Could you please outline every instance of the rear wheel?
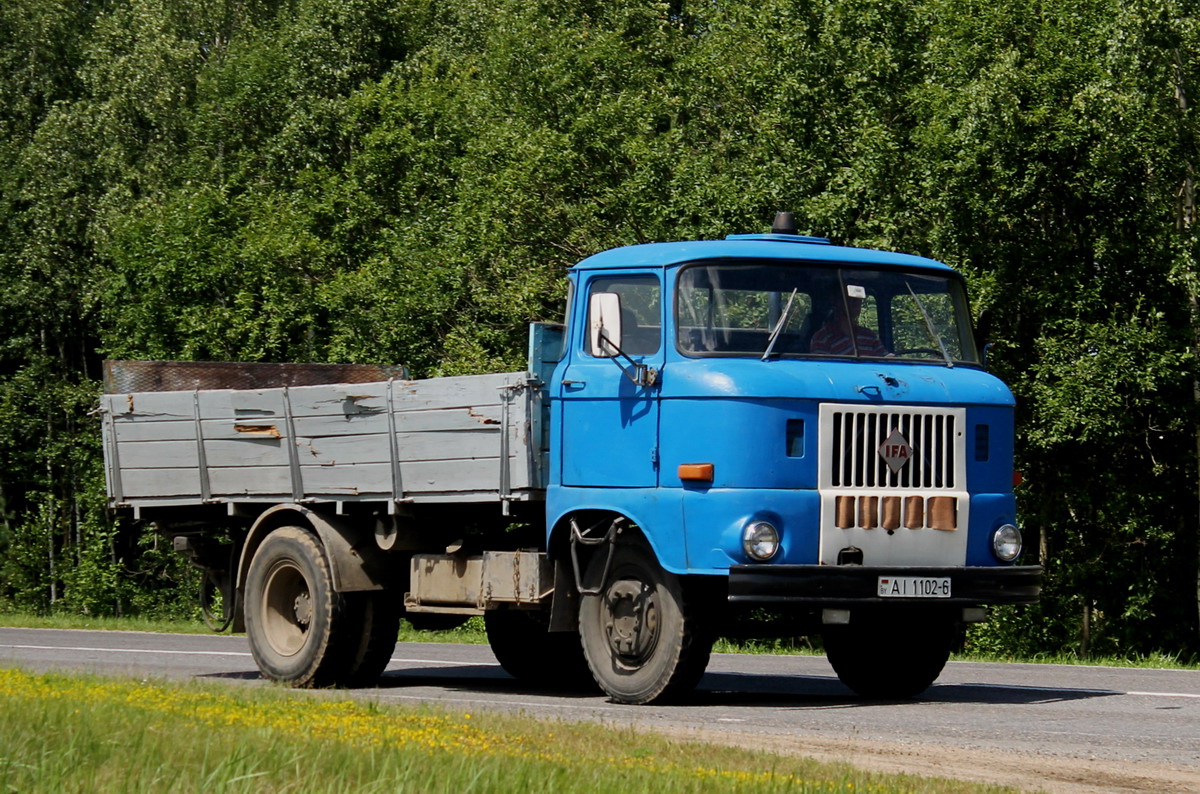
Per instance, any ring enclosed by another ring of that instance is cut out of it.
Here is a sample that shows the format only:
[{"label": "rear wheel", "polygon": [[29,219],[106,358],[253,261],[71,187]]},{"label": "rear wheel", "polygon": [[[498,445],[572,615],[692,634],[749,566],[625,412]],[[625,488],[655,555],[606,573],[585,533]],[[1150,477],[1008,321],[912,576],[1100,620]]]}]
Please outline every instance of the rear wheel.
[{"label": "rear wheel", "polygon": [[301,527],[290,526],[272,530],[256,552],[247,574],[245,623],[253,657],[265,678],[299,687],[342,686],[366,686],[374,683],[387,665],[397,641],[399,608],[391,591],[340,594],[334,591],[329,564],[316,536]]},{"label": "rear wheel", "polygon": [[493,653],[505,671],[521,682],[553,689],[591,689],[595,686],[582,650],[579,633],[573,632],[549,632],[549,614],[539,610],[493,610],[485,613],[484,619],[488,640]]},{"label": "rear wheel", "polygon": [[271,532],[255,553],[247,574],[245,623],[252,654],[265,677],[296,686],[323,686],[335,684],[341,672],[341,661],[333,651],[335,633],[347,619],[343,601],[333,589],[328,563],[316,538],[301,527],[282,527]]},{"label": "rear wheel", "polygon": [[352,687],[366,687],[376,683],[389,662],[397,643],[400,610],[394,592],[383,591],[344,594],[343,599],[348,621],[347,634],[351,651],[335,676],[337,684]]},{"label": "rear wheel", "polygon": [[919,695],[937,679],[947,660],[954,640],[956,624],[952,616],[940,611],[910,611],[852,612],[850,625],[826,626],[822,636],[828,660],[842,682],[861,696],[874,699],[903,699]]},{"label": "rear wheel", "polygon": [[[598,595],[584,595],[580,609],[580,631],[584,653],[595,680],[614,701],[640,705],[668,699],[695,688],[708,663],[713,637],[700,629],[686,602],[682,579],[662,569],[648,544],[639,539],[617,543]],[[604,575],[608,549],[599,549],[589,565],[587,580],[595,582]]]}]

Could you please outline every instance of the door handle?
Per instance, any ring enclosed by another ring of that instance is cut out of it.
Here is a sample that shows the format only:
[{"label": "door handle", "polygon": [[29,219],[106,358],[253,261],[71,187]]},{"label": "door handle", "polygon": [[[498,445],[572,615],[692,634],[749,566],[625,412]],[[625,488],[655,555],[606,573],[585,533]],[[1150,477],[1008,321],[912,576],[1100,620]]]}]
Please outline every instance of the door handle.
[{"label": "door handle", "polygon": [[562,380],[561,385],[569,389],[576,389],[584,387],[586,385],[586,381],[576,380]]}]

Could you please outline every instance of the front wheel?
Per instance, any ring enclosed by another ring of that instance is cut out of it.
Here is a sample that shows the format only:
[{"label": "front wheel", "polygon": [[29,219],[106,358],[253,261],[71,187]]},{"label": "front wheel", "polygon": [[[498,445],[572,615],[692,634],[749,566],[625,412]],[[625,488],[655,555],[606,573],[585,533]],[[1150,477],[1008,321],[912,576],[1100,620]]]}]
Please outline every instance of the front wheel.
[{"label": "front wheel", "polygon": [[[580,631],[584,653],[595,680],[612,699],[620,703],[641,704],[668,699],[695,688],[708,663],[713,639],[709,632],[701,630],[685,599],[684,584],[680,578],[662,569],[649,546],[641,540],[617,543],[599,594],[584,596],[580,608]],[[587,581],[597,581],[603,576],[608,549],[598,550],[588,567]]]},{"label": "front wheel", "polygon": [[861,696],[872,699],[906,699],[920,694],[936,680],[946,663],[954,640],[956,623],[952,616],[936,611],[906,610],[852,613],[850,624],[827,626],[822,635],[828,660],[842,682]]}]

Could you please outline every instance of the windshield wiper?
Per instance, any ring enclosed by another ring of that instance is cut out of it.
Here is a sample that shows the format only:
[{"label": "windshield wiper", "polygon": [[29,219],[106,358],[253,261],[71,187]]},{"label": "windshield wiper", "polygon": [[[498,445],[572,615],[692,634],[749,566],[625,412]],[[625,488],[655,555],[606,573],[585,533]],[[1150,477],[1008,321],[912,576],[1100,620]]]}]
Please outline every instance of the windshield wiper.
[{"label": "windshield wiper", "polygon": [[780,316],[769,337],[767,346],[762,356],[761,360],[765,361],[769,358],[778,339],[788,320],[798,288],[794,288]]},{"label": "windshield wiper", "polygon": [[931,318],[917,295],[912,288],[909,282],[906,279],[905,284],[922,316],[928,332],[931,338],[936,342],[946,364],[948,368],[953,368],[954,364],[940,335],[935,329]]}]

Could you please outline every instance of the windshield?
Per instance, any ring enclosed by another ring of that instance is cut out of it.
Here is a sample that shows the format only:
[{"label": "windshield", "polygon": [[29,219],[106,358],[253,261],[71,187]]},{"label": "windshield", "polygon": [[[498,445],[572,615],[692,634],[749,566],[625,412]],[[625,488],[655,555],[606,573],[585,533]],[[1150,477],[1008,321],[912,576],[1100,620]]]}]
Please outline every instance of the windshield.
[{"label": "windshield", "polygon": [[861,268],[840,268],[814,263],[771,263],[722,263],[688,266],[679,276],[676,311],[678,346],[686,355],[734,355],[764,358],[787,357],[890,358],[953,363],[979,363],[971,332],[962,281],[950,275]]}]

